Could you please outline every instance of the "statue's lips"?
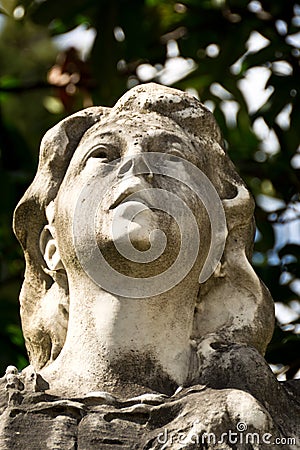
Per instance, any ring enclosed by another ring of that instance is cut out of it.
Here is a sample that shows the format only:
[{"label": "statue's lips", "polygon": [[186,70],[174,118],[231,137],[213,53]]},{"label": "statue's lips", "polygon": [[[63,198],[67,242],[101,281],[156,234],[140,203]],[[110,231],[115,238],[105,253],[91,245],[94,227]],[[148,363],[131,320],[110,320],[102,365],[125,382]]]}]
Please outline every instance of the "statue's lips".
[{"label": "statue's lips", "polygon": [[120,205],[126,203],[131,203],[129,204],[137,203],[141,203],[150,209],[153,209],[153,206],[149,203],[148,199],[149,195],[143,194],[143,189],[127,189],[119,195],[118,196],[113,202],[109,208],[109,210],[115,209],[116,208]]},{"label": "statue's lips", "polygon": [[144,206],[148,209],[153,209],[144,199],[132,198],[127,198],[126,196],[126,198],[119,202],[115,204],[109,208],[110,210],[118,208],[120,206],[128,205],[128,207],[142,204]]}]

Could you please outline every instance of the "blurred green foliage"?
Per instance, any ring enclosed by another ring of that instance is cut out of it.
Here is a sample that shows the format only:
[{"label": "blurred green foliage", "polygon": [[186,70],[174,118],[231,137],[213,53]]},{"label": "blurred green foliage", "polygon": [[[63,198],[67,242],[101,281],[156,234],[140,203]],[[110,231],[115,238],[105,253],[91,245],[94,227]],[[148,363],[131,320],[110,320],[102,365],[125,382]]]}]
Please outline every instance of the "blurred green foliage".
[{"label": "blurred green foliage", "polygon": [[[288,377],[293,377],[300,366],[299,354],[300,342],[299,298],[295,292],[295,282],[299,277],[300,239],[294,239],[297,224],[299,233],[300,84],[299,42],[300,24],[300,4],[293,0],[252,0],[186,0],[179,2],[168,0],[76,0],[63,2],[59,0],[0,0],[0,180],[2,193],[0,203],[0,262],[1,266],[0,309],[0,329],[1,339],[0,372],[4,371],[6,365],[14,364],[21,368],[27,363],[19,322],[18,294],[22,281],[24,267],[22,252],[11,231],[12,212],[17,202],[30,182],[36,169],[39,141],[47,129],[68,114],[91,104],[111,105],[129,88],[139,83],[152,80],[183,89],[189,89],[204,102],[208,101],[223,132],[230,155],[257,200],[256,218],[258,230],[253,262],[257,272],[267,285],[276,301],[293,307],[295,320],[277,326],[267,354],[268,362],[284,365]],[[266,87],[269,91],[269,98],[257,109],[249,108],[242,84],[255,67],[264,68],[267,73]],[[72,48],[61,51],[55,43],[57,38],[78,26],[94,32],[96,36],[88,56],[84,58]],[[273,148],[257,129],[259,123],[273,134]],[[249,39],[255,36],[266,43],[257,50],[249,50]],[[287,236],[287,222],[295,227],[291,236]],[[186,65],[187,69],[182,75],[176,62]],[[235,115],[227,112],[230,105],[235,107]],[[286,110],[283,123],[277,116]],[[272,198],[281,202],[269,203]]]}]

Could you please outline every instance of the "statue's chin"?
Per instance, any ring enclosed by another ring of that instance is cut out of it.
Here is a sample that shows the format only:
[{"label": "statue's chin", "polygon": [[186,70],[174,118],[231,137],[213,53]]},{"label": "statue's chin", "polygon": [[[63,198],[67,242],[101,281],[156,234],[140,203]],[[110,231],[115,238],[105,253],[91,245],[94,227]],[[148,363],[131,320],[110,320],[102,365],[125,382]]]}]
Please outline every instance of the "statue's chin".
[{"label": "statue's chin", "polygon": [[[118,241],[123,241],[123,242],[127,239],[129,239],[133,246],[137,249],[141,251],[148,250],[151,246],[150,239],[150,235],[153,230],[157,227],[157,218],[154,212],[150,209],[145,209],[137,214],[132,218],[130,217],[133,212],[134,214],[135,204],[133,204],[137,202],[129,202],[124,205],[125,206],[124,213],[119,219],[117,226],[117,237],[115,232],[114,235],[114,240],[118,245]],[[127,209],[129,212],[129,219],[126,215]]]},{"label": "statue's chin", "polygon": [[102,215],[102,222],[99,220],[98,227],[97,240],[98,246],[107,263],[117,271],[131,277],[144,277],[155,276],[168,269],[170,265],[174,262],[179,252],[181,240],[177,229],[169,215],[162,211],[150,208],[138,202],[129,201],[115,208],[112,215]]},{"label": "statue's chin", "polygon": [[145,251],[150,249],[151,245],[158,236],[156,230],[163,226],[160,222],[161,220],[159,212],[140,202],[134,201],[128,201],[118,206],[115,210],[111,230],[112,240],[116,246],[123,250],[130,259],[130,250],[131,246],[140,251]]},{"label": "statue's chin", "polygon": [[149,233],[142,227],[138,224],[135,224],[131,223],[130,225],[130,229],[128,235],[130,241],[134,248],[140,251],[146,251],[150,249],[151,247],[151,243],[149,237]]}]

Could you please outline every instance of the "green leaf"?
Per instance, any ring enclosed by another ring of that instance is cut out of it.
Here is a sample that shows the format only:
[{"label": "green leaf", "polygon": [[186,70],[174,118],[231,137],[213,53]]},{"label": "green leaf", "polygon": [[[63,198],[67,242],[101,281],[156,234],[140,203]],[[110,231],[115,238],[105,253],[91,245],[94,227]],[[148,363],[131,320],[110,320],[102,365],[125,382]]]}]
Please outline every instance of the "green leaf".
[{"label": "green leaf", "polygon": [[1,12],[9,16],[11,16],[12,15],[17,3],[16,0],[0,0],[0,8]]}]

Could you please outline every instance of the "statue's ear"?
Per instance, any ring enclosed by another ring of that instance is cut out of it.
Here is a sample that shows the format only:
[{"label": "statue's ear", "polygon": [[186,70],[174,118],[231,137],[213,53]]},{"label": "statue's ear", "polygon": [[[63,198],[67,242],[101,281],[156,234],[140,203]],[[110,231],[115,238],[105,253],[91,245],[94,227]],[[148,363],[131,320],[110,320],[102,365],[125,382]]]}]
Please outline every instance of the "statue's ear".
[{"label": "statue's ear", "polygon": [[40,249],[49,271],[56,271],[64,268],[60,255],[56,240],[53,235],[51,231],[51,227],[47,224],[42,231],[40,237]]}]

